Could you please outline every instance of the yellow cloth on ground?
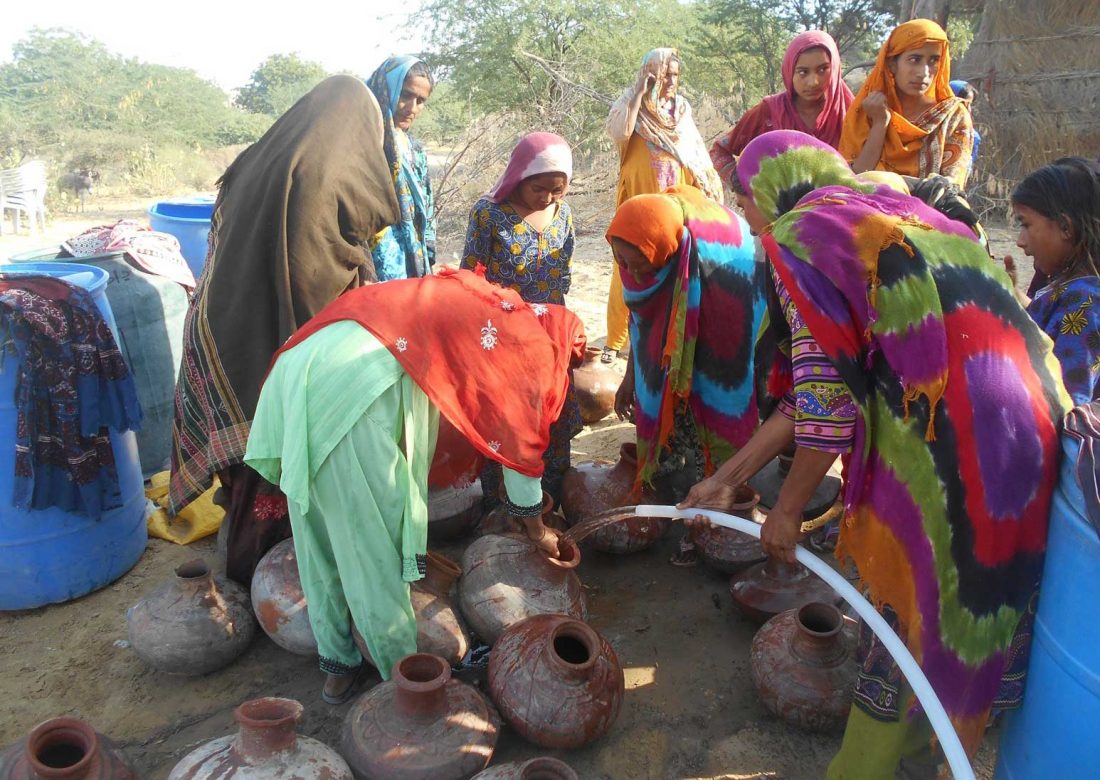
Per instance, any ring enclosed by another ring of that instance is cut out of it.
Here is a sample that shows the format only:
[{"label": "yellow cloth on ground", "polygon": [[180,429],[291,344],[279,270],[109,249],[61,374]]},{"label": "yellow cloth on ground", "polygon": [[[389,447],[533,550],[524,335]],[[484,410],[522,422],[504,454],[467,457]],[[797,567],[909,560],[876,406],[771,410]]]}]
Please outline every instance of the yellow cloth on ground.
[{"label": "yellow cloth on ground", "polygon": [[147,521],[148,535],[178,544],[185,545],[218,532],[224,516],[224,509],[213,502],[214,493],[221,485],[215,476],[211,487],[182,509],[177,516],[171,517],[168,511],[169,471],[164,471],[153,475],[150,479],[150,486],[145,490],[146,497],[156,505],[157,509],[149,514]]}]

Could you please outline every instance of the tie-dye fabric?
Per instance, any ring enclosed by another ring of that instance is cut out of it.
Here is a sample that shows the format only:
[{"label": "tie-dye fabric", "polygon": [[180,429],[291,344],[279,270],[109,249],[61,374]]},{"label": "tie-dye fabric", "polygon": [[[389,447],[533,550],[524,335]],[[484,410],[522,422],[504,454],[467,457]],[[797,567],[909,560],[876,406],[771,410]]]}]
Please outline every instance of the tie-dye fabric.
[{"label": "tie-dye fabric", "polygon": [[971,230],[914,199],[881,187],[873,192],[857,182],[834,150],[804,134],[785,131],[764,135],[749,144],[738,165],[738,176],[771,223],[764,240],[768,255],[818,344],[840,372],[860,409],[852,458],[848,469],[838,556],[853,560],[874,602],[895,609],[905,638],[971,754],[979,744],[1020,624],[1041,575],[1050,500],[1057,473],[1060,422],[1070,404],[1050,342],[1016,301],[1006,274],[992,263]]},{"label": "tie-dye fabric", "polygon": [[755,262],[752,238],[743,220],[729,209],[705,197],[699,189],[685,185],[668,189],[663,196],[675,201],[683,211],[684,231],[672,259],[654,272],[639,279],[620,267],[626,302],[631,312],[630,329],[635,371],[636,395],[635,417],[640,481],[649,482],[657,469],[656,453],[668,443],[677,410],[689,406],[704,454],[706,474],[746,443],[757,426],[758,416],[753,383],[753,343],[763,315],[763,269]]}]

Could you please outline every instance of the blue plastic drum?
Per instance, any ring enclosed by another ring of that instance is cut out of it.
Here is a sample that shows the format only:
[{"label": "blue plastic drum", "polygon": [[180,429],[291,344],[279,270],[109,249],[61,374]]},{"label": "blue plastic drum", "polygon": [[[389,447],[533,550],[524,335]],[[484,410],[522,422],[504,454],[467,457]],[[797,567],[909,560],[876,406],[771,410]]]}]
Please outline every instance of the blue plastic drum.
[{"label": "blue plastic drum", "polygon": [[[54,508],[43,510],[23,510],[12,507],[16,415],[14,397],[18,360],[8,353],[0,366],[0,610],[26,609],[73,599],[107,585],[127,572],[140,558],[147,542],[146,507],[135,434],[110,431],[124,504],[120,508],[104,513],[98,520]],[[100,268],[73,263],[19,263],[0,266],[0,273],[29,273],[56,277],[89,290],[113,332],[118,333],[105,293],[109,274]]]},{"label": "blue plastic drum", "polygon": [[1084,515],[1084,499],[1073,470],[1080,442],[1063,435],[1063,461],[1059,483],[1053,498],[1048,544],[1022,709],[1005,714],[995,777],[999,780],[1020,780],[1094,778],[1100,775],[1100,737],[1096,736],[1100,718],[1100,539]]},{"label": "blue plastic drum", "polygon": [[150,225],[154,230],[171,234],[179,240],[182,254],[197,280],[200,276],[206,260],[209,234],[215,199],[211,196],[197,196],[187,199],[162,201],[155,204],[148,210]]}]

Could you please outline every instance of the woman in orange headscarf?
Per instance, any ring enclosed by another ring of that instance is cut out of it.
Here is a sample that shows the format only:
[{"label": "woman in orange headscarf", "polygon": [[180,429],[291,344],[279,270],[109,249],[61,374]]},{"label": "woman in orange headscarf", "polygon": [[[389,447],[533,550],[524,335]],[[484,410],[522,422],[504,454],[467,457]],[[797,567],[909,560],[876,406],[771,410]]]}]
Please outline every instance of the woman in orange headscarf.
[{"label": "woman in orange headscarf", "polygon": [[937,23],[925,19],[915,19],[898,26],[880,49],[875,66],[857,95],[845,118],[839,149],[856,173],[876,169],[922,178],[937,174],[945,176],[963,188],[970,173],[973,138],[973,126],[967,102],[954,96],[950,86],[950,59],[947,35]]}]

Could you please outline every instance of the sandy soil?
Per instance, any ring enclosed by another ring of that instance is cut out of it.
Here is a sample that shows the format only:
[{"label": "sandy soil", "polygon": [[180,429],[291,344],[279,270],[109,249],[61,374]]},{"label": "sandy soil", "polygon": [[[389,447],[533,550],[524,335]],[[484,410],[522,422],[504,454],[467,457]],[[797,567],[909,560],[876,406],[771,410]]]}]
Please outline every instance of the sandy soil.
[{"label": "sandy soil", "polygon": [[[625,670],[627,689],[622,713],[606,738],[582,750],[560,755],[585,779],[821,778],[840,737],[810,735],[791,729],[767,714],[755,695],[749,675],[748,652],[755,626],[739,616],[732,604],[726,579],[703,568],[679,569],[666,564],[677,534],[676,530],[656,548],[627,558],[587,555],[579,570],[588,591],[591,624],[613,643]],[[284,653],[261,633],[243,658],[228,668],[200,679],[176,678],[148,670],[126,646],[125,610],[172,573],[175,566],[197,556],[216,560],[212,538],[184,547],[151,539],[142,560],[126,576],[103,590],[66,604],[0,615],[0,737],[0,745],[13,741],[43,719],[66,714],[84,718],[121,745],[143,778],[163,778],[185,753],[208,739],[233,731],[232,710],[241,701],[266,694],[300,699],[307,709],[300,732],[335,745],[348,705],[332,708],[319,700],[320,675],[313,660]],[[595,343],[602,343],[604,303],[611,268],[599,226],[582,226],[569,303],[583,318]],[[12,253],[55,244],[89,226],[126,216],[141,217],[145,203],[98,204],[83,215],[55,215],[45,236],[10,235],[10,221],[0,239],[0,262]],[[607,420],[584,430],[574,443],[575,460],[616,456],[619,444],[633,434],[630,425]],[[531,757],[544,752],[505,731],[498,747],[498,761]],[[991,777],[995,730],[978,758],[978,776]],[[995,231],[999,255],[1011,246],[1006,230]],[[450,546],[442,550],[456,558],[462,547]]]}]

